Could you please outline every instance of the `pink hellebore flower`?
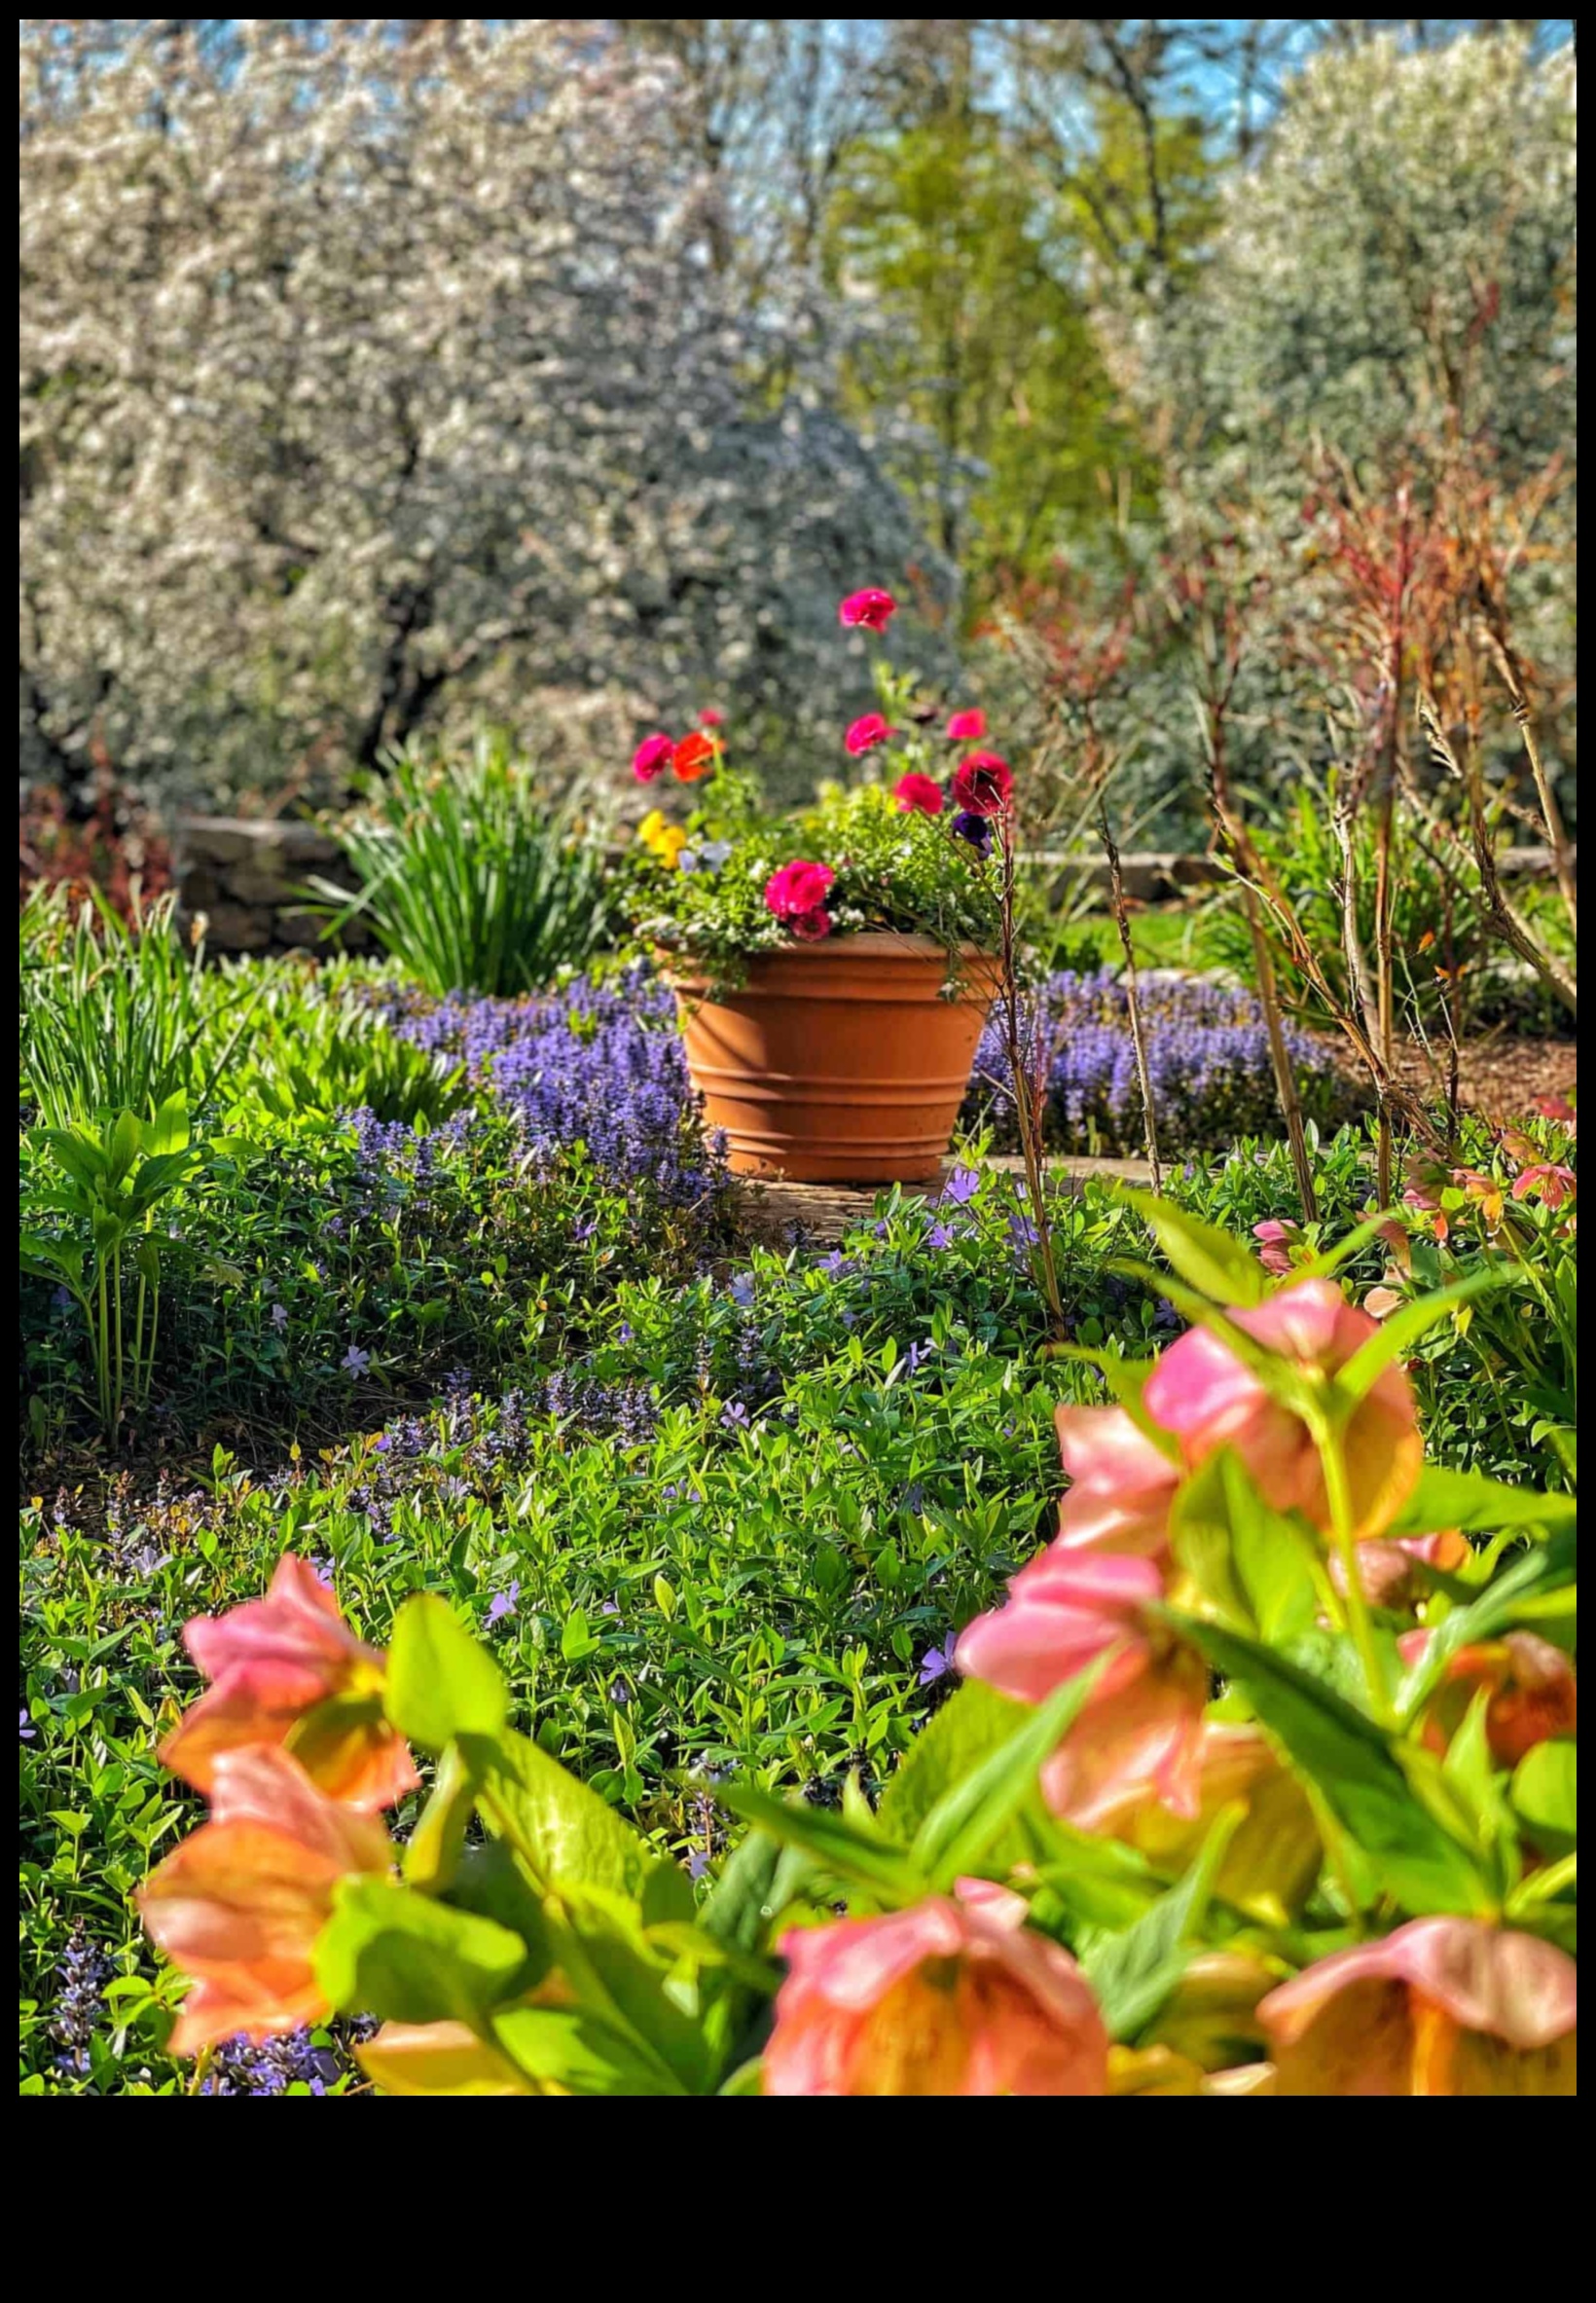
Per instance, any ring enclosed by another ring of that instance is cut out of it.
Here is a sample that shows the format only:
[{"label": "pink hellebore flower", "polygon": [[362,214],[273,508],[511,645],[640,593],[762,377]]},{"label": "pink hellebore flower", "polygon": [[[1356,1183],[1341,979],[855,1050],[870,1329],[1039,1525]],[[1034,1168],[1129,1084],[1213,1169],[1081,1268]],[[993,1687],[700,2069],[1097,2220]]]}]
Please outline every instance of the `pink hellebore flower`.
[{"label": "pink hellebore flower", "polygon": [[1288,1276],[1293,1267],[1291,1246],[1302,1239],[1300,1229],[1296,1225],[1277,1220],[1269,1220],[1253,1225],[1253,1236],[1260,1243],[1258,1259],[1264,1270],[1274,1276]]},{"label": "pink hellebore flower", "polygon": [[1577,1970],[1573,1958],[1542,1939],[1465,1918],[1433,1917],[1415,1919],[1382,1939],[1324,1958],[1261,2000],[1257,2013],[1271,2040],[1277,2093],[1284,2096],[1434,2096],[1574,2095],[1577,2091]]},{"label": "pink hellebore flower", "polygon": [[1381,1285],[1370,1289],[1363,1298],[1362,1309],[1374,1320],[1383,1321],[1400,1306],[1402,1298],[1399,1292],[1388,1286]]},{"label": "pink hellebore flower", "polygon": [[953,789],[956,805],[964,812],[984,818],[1002,814],[1010,804],[1014,781],[1011,769],[1000,756],[987,751],[976,751],[967,755],[955,772]]},{"label": "pink hellebore flower", "polygon": [[777,1997],[775,2029],[764,2057],[764,2092],[776,2096],[1101,2096],[1106,2091],[1107,2036],[1094,1998],[1068,1952],[1023,1925],[1005,1901],[981,1897],[961,1882],[957,1897],[933,1897],[899,1913],[789,1931],[780,1945],[790,1970]]},{"label": "pink hellebore flower", "polygon": [[1512,1186],[1512,1197],[1520,1201],[1534,1192],[1554,1212],[1577,1193],[1577,1174],[1565,1165],[1542,1163],[1524,1168]]},{"label": "pink hellebore flower", "polygon": [[915,812],[934,816],[943,812],[945,800],[942,788],[933,779],[917,772],[910,772],[899,779],[893,787],[893,798],[899,812]]},{"label": "pink hellebore flower", "polygon": [[[836,876],[832,868],[822,863],[798,859],[780,867],[768,881],[764,893],[767,909],[806,939],[816,939],[830,930],[822,908]],[[825,924],[816,927],[816,916]]]},{"label": "pink hellebore flower", "polygon": [[1023,1701],[1037,1703],[1101,1657],[1107,1659],[1090,1697],[1063,1743],[1041,1772],[1041,1789],[1056,1813],[1086,1830],[1136,1796],[1153,1797],[1180,1815],[1197,1810],[1201,1722],[1209,1685],[1205,1664],[1153,1623],[1147,1609],[1164,1595],[1158,1564],[1146,1557],[1073,1548],[1061,1538],[1011,1580],[1007,1603],[975,1619],[961,1635],[955,1652],[958,1670]]},{"label": "pink hellebore flower", "polygon": [[636,780],[646,784],[656,779],[670,761],[673,748],[673,739],[662,732],[654,732],[643,739],[635,751],[632,761],[632,773]]},{"label": "pink hellebore flower", "polygon": [[146,1930],[172,1961],[196,1979],[171,2037],[170,2052],[182,2056],[238,2032],[259,2040],[322,2020],[329,2010],[313,1972],[315,1941],[330,1915],[338,1883],[351,1874],[387,1872],[392,1854],[386,1832],[380,1820],[327,1797],[285,1751],[272,1745],[221,1751],[215,1759],[210,1818],[152,1873],[137,1900]]},{"label": "pink hellebore flower", "polygon": [[1153,1445],[1122,1407],[1060,1406],[1054,1413],[1062,1461],[1071,1483],[1060,1506],[1059,1542],[1062,1549],[1139,1554],[1162,1559],[1169,1546],[1169,1510],[1180,1482],[1181,1469]]},{"label": "pink hellebore flower", "polygon": [[890,594],[879,588],[866,588],[845,598],[839,604],[839,620],[842,626],[883,632],[897,609],[897,603]]},{"label": "pink hellebore flower", "polygon": [[[334,1597],[308,1563],[286,1553],[279,1560],[266,1597],[240,1605],[216,1618],[198,1616],[185,1626],[184,1640],[197,1666],[214,1684],[184,1716],[161,1749],[163,1763],[201,1790],[209,1792],[221,1755],[244,1745],[280,1745],[305,1723],[298,1756],[320,1788],[334,1798],[370,1810],[392,1804],[419,1782],[407,1746],[382,1716],[383,1656],[348,1630]],[[321,1733],[308,1715],[337,1697],[345,1700]]]},{"label": "pink hellebore flower", "polygon": [[986,732],[987,723],[984,711],[978,708],[968,708],[953,713],[947,724],[947,738],[954,742],[979,742]]},{"label": "pink hellebore flower", "polygon": [[[1279,1511],[1299,1510],[1323,1531],[1328,1528],[1329,1513],[1321,1459],[1307,1425],[1269,1395],[1257,1374],[1214,1331],[1197,1326],[1166,1350],[1146,1383],[1143,1399],[1152,1420],[1177,1435],[1191,1469],[1223,1447],[1232,1447],[1266,1500]],[[1351,1415],[1342,1434],[1356,1534],[1376,1534],[1388,1523],[1417,1481],[1422,1465],[1422,1447],[1411,1390],[1402,1369],[1388,1364]],[[1348,1303],[1328,1279],[1308,1279],[1279,1292],[1259,1305],[1231,1312],[1234,1324],[1281,1358],[1319,1377],[1333,1375],[1378,1329],[1374,1319]]]},{"label": "pink hellebore flower", "polygon": [[[1414,1572],[1416,1565],[1428,1565],[1451,1574],[1467,1564],[1472,1553],[1462,1531],[1450,1529],[1415,1537],[1367,1539],[1356,1545],[1355,1557],[1360,1589],[1370,1604],[1391,1611],[1412,1606],[1430,1588]],[[1332,1556],[1327,1564],[1330,1579],[1337,1591],[1346,1591],[1346,1576],[1339,1556]]]},{"label": "pink hellebore flower", "polygon": [[845,748],[851,756],[861,756],[880,744],[889,741],[899,732],[889,724],[882,713],[876,713],[861,716],[849,726],[845,736]]}]

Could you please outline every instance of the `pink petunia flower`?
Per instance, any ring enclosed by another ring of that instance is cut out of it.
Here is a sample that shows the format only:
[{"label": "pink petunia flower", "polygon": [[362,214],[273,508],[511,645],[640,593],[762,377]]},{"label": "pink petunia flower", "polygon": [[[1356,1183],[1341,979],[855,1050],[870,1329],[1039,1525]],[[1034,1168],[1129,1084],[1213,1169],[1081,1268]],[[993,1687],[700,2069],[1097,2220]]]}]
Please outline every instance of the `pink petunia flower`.
[{"label": "pink petunia flower", "polygon": [[672,739],[667,734],[658,731],[646,736],[636,749],[632,758],[632,773],[636,780],[645,784],[654,781],[669,762],[674,748]]},{"label": "pink petunia flower", "polygon": [[851,756],[860,756],[895,736],[899,731],[889,725],[882,713],[874,713],[862,716],[850,725],[845,736],[845,748]]},{"label": "pink petunia flower", "polygon": [[897,608],[897,603],[889,593],[878,588],[866,588],[845,598],[839,604],[839,620],[843,626],[884,632]]},{"label": "pink petunia flower", "polygon": [[987,722],[984,711],[978,708],[969,708],[954,712],[947,724],[947,737],[954,742],[979,742],[986,732]]},{"label": "pink petunia flower", "polygon": [[955,772],[953,790],[955,804],[964,812],[981,817],[1001,815],[1010,805],[1014,781],[1011,769],[1001,757],[986,750],[969,753]]},{"label": "pink petunia flower", "polygon": [[933,816],[940,814],[946,805],[942,787],[932,779],[921,773],[911,772],[899,779],[893,787],[893,797],[898,811],[923,813]]},{"label": "pink petunia flower", "polygon": [[[770,879],[764,891],[766,908],[811,941],[828,932],[829,924],[817,930],[813,925],[816,914],[822,914],[826,896],[835,881],[835,872],[827,864],[806,859],[796,859],[780,867]],[[810,923],[802,932],[797,929],[798,922]]]}]

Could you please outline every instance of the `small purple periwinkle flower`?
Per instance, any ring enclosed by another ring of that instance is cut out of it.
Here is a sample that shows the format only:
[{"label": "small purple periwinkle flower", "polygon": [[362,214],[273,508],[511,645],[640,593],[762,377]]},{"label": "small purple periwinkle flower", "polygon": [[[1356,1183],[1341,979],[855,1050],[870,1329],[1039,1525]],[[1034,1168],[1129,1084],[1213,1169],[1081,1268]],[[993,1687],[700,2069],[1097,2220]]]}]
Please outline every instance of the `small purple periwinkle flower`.
[{"label": "small purple periwinkle flower", "polygon": [[735,1430],[748,1429],[750,1421],[749,1412],[744,1402],[734,1399],[723,1407],[720,1420],[725,1427]]},{"label": "small purple periwinkle flower", "polygon": [[272,1326],[280,1334],[287,1330],[290,1316],[286,1307],[279,1302],[273,1302],[271,1306],[269,1314]]},{"label": "small purple periwinkle flower", "polygon": [[354,1376],[362,1375],[371,1366],[371,1353],[356,1344],[351,1343],[340,1363],[341,1367]]},{"label": "small purple periwinkle flower", "polygon": [[712,1859],[710,1853],[706,1849],[701,1848],[695,1850],[688,1858],[686,1869],[689,1880],[696,1883],[702,1882],[708,1874],[711,1868]]},{"label": "small purple periwinkle flower", "polygon": [[956,1670],[955,1654],[958,1634],[950,1632],[942,1643],[929,1648],[921,1659],[917,1684],[921,1687],[930,1686]]},{"label": "small purple periwinkle flower", "polygon": [[744,1272],[737,1275],[730,1284],[728,1293],[733,1302],[743,1308],[750,1308],[755,1299],[755,1284],[752,1274]]},{"label": "small purple periwinkle flower", "polygon": [[19,1710],[19,1741],[36,1740],[36,1731],[32,1724],[29,1710],[24,1706]]},{"label": "small purple periwinkle flower", "polygon": [[516,1613],[520,1594],[519,1580],[513,1580],[506,1588],[493,1595],[487,1610],[486,1620],[489,1626]]},{"label": "small purple periwinkle flower", "polygon": [[945,1250],[954,1243],[954,1235],[949,1226],[941,1223],[935,1223],[926,1233],[924,1244],[933,1250]]},{"label": "small purple periwinkle flower", "polygon": [[957,1207],[966,1206],[980,1190],[981,1179],[977,1171],[961,1164],[955,1167],[946,1180],[941,1196]]}]

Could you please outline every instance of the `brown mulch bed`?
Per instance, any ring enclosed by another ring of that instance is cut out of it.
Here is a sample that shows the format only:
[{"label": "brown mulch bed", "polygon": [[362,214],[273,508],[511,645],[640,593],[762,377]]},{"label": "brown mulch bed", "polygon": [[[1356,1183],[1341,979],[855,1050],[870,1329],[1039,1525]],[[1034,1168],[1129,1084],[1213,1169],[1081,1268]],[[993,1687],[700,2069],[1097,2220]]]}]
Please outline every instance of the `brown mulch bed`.
[{"label": "brown mulch bed", "polygon": [[[1493,1036],[1463,1044],[1459,1073],[1462,1104],[1497,1125],[1509,1124],[1532,1115],[1537,1104],[1544,1098],[1567,1095],[1577,1082],[1577,1041]],[[1402,1076],[1428,1096],[1434,1093],[1434,1075],[1421,1051],[1413,1047],[1401,1061]]]}]

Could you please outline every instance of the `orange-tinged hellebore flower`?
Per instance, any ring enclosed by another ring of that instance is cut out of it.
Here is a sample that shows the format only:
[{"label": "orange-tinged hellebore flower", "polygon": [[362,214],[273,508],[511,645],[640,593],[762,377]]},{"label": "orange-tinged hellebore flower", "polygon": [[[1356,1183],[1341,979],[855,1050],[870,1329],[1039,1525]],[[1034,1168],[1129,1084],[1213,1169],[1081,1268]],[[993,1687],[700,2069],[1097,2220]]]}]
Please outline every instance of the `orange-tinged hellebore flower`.
[{"label": "orange-tinged hellebore flower", "polygon": [[1577,1970],[1573,1958],[1543,1940],[1465,1918],[1433,1917],[1412,1921],[1379,1941],[1322,1959],[1261,2001],[1257,2013],[1272,2042],[1277,2094],[1299,2096],[1574,2095],[1577,2091]]},{"label": "orange-tinged hellebore flower", "polygon": [[[1444,1753],[1478,1689],[1488,1689],[1485,1722],[1487,1742],[1493,1757],[1501,1767],[1512,1769],[1540,1741],[1577,1734],[1577,1680],[1574,1665],[1562,1651],[1537,1635],[1520,1629],[1498,1640],[1462,1647],[1448,1661],[1440,1683],[1426,1708],[1425,1738],[1432,1748]],[[1404,1635],[1397,1643],[1403,1662],[1411,1666],[1421,1659],[1432,1634],[1426,1629]]]},{"label": "orange-tinged hellebore flower", "polygon": [[[189,1711],[161,1750],[163,1763],[204,1791],[211,1788],[215,1759],[223,1750],[294,1738],[304,1766],[329,1795],[371,1809],[390,1804],[419,1782],[407,1747],[381,1715],[384,1658],[348,1630],[333,1595],[306,1561],[284,1554],[266,1596],[214,1618],[198,1617],[185,1626],[185,1641],[199,1669],[215,1684]],[[320,1706],[336,1702],[336,1709],[312,1719]]]},{"label": "orange-tinged hellebore flower", "polygon": [[1098,1829],[1103,1817],[1141,1798],[1156,1799],[1184,1816],[1197,1813],[1201,1717],[1210,1682],[1202,1660],[1168,1635],[1148,1612],[1163,1595],[1163,1578],[1150,1558],[1070,1547],[1060,1539],[1011,1580],[1007,1604],[979,1617],[961,1634],[955,1654],[959,1670],[1023,1701],[1036,1703],[1102,1657],[1103,1670],[1068,1736],[1041,1771],[1041,1788],[1054,1811],[1082,1828]]},{"label": "orange-tinged hellebore flower", "polygon": [[1098,2096],[1106,2092],[1107,2038],[1095,1999],[1067,1952],[1017,1921],[1012,1901],[961,1895],[929,1898],[901,1913],[789,1931],[780,1946],[790,1971],[777,1997],[775,2029],[764,2057],[764,2092],[783,2096]]},{"label": "orange-tinged hellebore flower", "polygon": [[[308,1563],[286,1553],[279,1561],[265,1598],[245,1603],[218,1617],[196,1617],[185,1626],[184,1638],[192,1659],[213,1687],[188,1711],[161,1748],[162,1762],[202,1791],[211,1792],[218,1756],[245,1745],[279,1744],[298,1735],[304,1743],[298,1754],[317,1784],[332,1797],[373,1810],[391,1804],[419,1783],[406,1743],[381,1716],[384,1659],[345,1625],[334,1596]],[[337,1698],[340,1707],[317,1721],[308,1715]]]},{"label": "orange-tinged hellebore flower", "polygon": [[1153,1445],[1122,1407],[1061,1405],[1054,1412],[1062,1462],[1071,1483],[1059,1509],[1059,1542],[1069,1548],[1132,1553],[1162,1558],[1169,1549],[1169,1510],[1181,1480],[1181,1469]]},{"label": "orange-tinged hellebore flower", "polygon": [[1196,1812],[1182,1816],[1145,1796],[1144,1786],[1132,1782],[1111,1806],[1100,1806],[1093,1828],[1134,1846],[1168,1877],[1184,1872],[1197,1856],[1219,1811],[1239,1802],[1247,1810],[1225,1849],[1214,1889],[1227,1903],[1279,1926],[1301,1906],[1316,1883],[1323,1859],[1323,1845],[1310,1802],[1295,1775],[1282,1764],[1267,1737],[1255,1726],[1204,1720],[1197,1734]]},{"label": "orange-tinged hellebore flower", "polygon": [[137,1900],[146,1930],[171,1960],[196,1980],[170,2039],[171,2052],[183,2056],[236,2033],[261,2040],[322,2019],[329,2011],[313,1973],[314,1947],[341,1880],[354,1873],[385,1872],[392,1852],[385,1829],[377,1818],[327,1797],[283,1749],[264,1745],[220,1751],[214,1759],[211,1818],[157,1867]]},{"label": "orange-tinged hellebore flower", "polygon": [[[1370,1539],[1357,1544],[1355,1554],[1360,1586],[1370,1604],[1392,1611],[1412,1607],[1430,1589],[1416,1568],[1428,1565],[1450,1574],[1467,1565],[1472,1551],[1463,1533],[1453,1528],[1416,1537]],[[1347,1578],[1339,1556],[1329,1558],[1328,1573],[1336,1590],[1345,1593]]]},{"label": "orange-tinged hellebore flower", "polygon": [[[1306,1424],[1269,1395],[1258,1375],[1234,1354],[1220,1334],[1202,1327],[1190,1329],[1166,1351],[1146,1382],[1143,1400],[1153,1421],[1177,1435],[1192,1469],[1225,1446],[1232,1447],[1266,1500],[1278,1511],[1299,1510],[1322,1530],[1327,1530],[1329,1516],[1321,1457]],[[1423,1452],[1411,1388],[1401,1368],[1388,1365],[1354,1410],[1344,1430],[1344,1448],[1356,1534],[1375,1535],[1387,1526],[1419,1479]],[[1234,1324],[1281,1358],[1322,1378],[1341,1370],[1379,1329],[1375,1320],[1349,1304],[1328,1279],[1308,1279],[1285,1288],[1255,1307],[1231,1311]]]}]

